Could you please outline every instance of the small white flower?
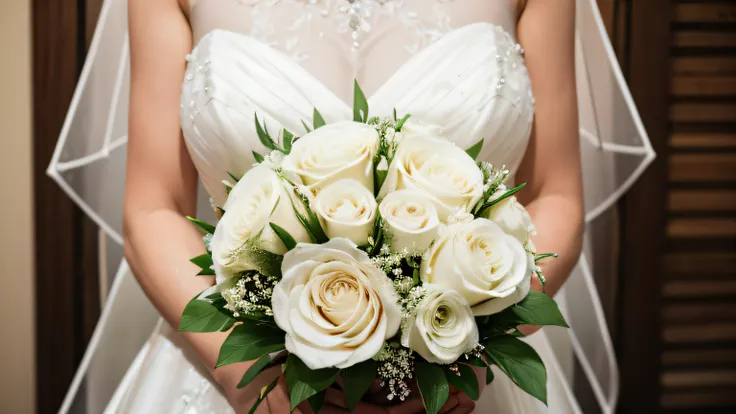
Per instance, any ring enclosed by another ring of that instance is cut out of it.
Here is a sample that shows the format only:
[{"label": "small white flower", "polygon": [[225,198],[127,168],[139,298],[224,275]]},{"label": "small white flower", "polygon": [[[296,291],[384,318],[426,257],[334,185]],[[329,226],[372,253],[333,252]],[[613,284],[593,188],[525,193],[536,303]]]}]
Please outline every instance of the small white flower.
[{"label": "small white flower", "polygon": [[402,335],[401,341],[403,346],[411,348],[430,363],[449,364],[455,362],[460,356],[476,347],[479,339],[479,334],[472,311],[463,297],[453,291],[443,291],[438,288],[429,287],[424,298],[408,321]]},{"label": "small white flower", "polygon": [[274,150],[265,156],[262,164],[274,170],[281,168],[285,156],[282,152]]},{"label": "small white flower", "polygon": [[329,184],[338,180],[348,178],[354,179],[373,193],[373,159],[378,149],[378,133],[374,127],[361,123],[347,121],[326,125],[305,135],[294,143],[290,154],[283,159],[282,168],[299,176],[315,195]]},{"label": "small white flower", "polygon": [[[505,232],[514,236],[524,245],[529,239],[529,235],[536,235],[536,229],[528,212],[517,200],[515,196],[511,196],[501,201],[489,208],[485,216],[492,221],[499,225]],[[492,198],[493,199],[497,198],[503,195],[507,191],[504,189],[496,192]]]},{"label": "small white flower", "polygon": [[440,225],[439,218],[433,201],[423,191],[412,189],[394,191],[385,196],[380,204],[379,209],[387,230],[390,235],[390,248],[392,252],[399,252],[407,254],[422,254],[427,250],[436,236]]},{"label": "small white flower", "polygon": [[459,224],[465,224],[469,223],[475,219],[473,215],[463,208],[460,208],[451,214],[447,221],[448,226],[449,225],[461,223]]},{"label": "small white flower", "polygon": [[523,299],[529,293],[531,276],[534,265],[534,256],[525,250],[521,242],[514,237],[506,233],[495,223],[487,219],[479,218],[467,224],[454,224],[444,229],[435,243],[431,247],[421,265],[420,275],[424,283],[439,285],[446,289],[458,292],[468,303],[476,316],[488,315],[499,312]]},{"label": "small white flower", "polygon": [[405,138],[399,146],[388,171],[387,177],[379,193],[379,200],[395,190],[408,189],[422,189],[434,202],[440,221],[445,222],[451,214],[459,208],[469,209],[477,203],[483,192],[483,175],[473,159],[464,151],[445,139],[437,137],[417,137]]},{"label": "small white flower", "polygon": [[368,255],[347,239],[339,238],[320,245],[300,244],[285,255],[282,267],[283,277],[273,289],[272,306],[275,321],[280,328],[286,332],[286,349],[301,359],[312,370],[329,367],[346,368],[374,357],[381,349],[385,340],[394,336],[398,331],[401,321],[401,312],[392,281],[380,270],[373,265]]},{"label": "small white flower", "polygon": [[296,217],[292,204],[294,195],[291,187],[278,177],[274,171],[265,166],[257,166],[250,170],[232,189],[224,206],[225,213],[218,224],[210,245],[218,283],[240,272],[247,270],[255,270],[254,260],[244,248],[248,242],[258,236],[258,247],[272,253],[281,254],[287,252],[284,245],[268,224],[272,222],[287,230],[297,241],[309,241],[309,235]]},{"label": "small white flower", "polygon": [[349,239],[358,245],[366,245],[369,241],[369,237],[372,232],[376,215],[377,205],[373,194],[354,179],[342,179],[326,186],[319,193],[314,201],[314,211],[319,217],[326,234],[330,239],[342,237]]}]

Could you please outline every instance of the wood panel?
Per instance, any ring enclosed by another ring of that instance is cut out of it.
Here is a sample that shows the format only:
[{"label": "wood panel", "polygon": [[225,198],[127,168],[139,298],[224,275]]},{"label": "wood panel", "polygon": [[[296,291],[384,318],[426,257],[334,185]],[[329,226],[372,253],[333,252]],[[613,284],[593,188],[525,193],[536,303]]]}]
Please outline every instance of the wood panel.
[{"label": "wood panel", "polygon": [[736,75],[736,58],[725,56],[701,56],[695,55],[693,56],[685,55],[683,56],[678,56],[672,59],[672,73],[675,75],[687,75],[691,74],[698,75],[716,75],[731,76]]},{"label": "wood panel", "polygon": [[732,47],[736,46],[736,33],[725,31],[691,31],[679,31],[674,33],[674,47]]},{"label": "wood panel", "polygon": [[736,95],[736,78],[731,76],[677,76],[672,78],[672,84],[671,89],[673,94],[679,97],[724,97]]},{"label": "wood panel", "polygon": [[730,212],[736,210],[736,189],[720,189],[716,190],[702,189],[696,190],[673,190],[668,193],[668,207],[671,212],[676,213],[707,212]]},{"label": "wood panel", "polygon": [[727,275],[736,274],[736,252],[708,252],[704,253],[682,252],[673,252],[666,255],[664,259],[664,268],[665,274],[672,275],[687,275],[691,274],[695,277],[700,277],[705,274],[712,275],[722,274]]},{"label": "wood panel", "polygon": [[691,347],[693,348],[683,349],[668,350],[663,353],[662,359],[663,365],[667,368],[692,368],[713,367],[736,366],[736,347],[716,348]]},{"label": "wood panel", "polygon": [[670,106],[670,121],[677,123],[691,122],[708,123],[736,123],[736,104],[728,102],[723,103],[706,101],[704,102],[677,102]]},{"label": "wood panel", "polygon": [[731,149],[736,148],[736,133],[718,132],[674,132],[670,138],[670,146],[681,149],[694,148],[711,148],[716,150],[721,149]]},{"label": "wood panel", "polygon": [[730,183],[736,181],[736,153],[701,153],[682,153],[672,154],[669,158],[670,169],[669,178],[672,182],[709,182]]},{"label": "wood panel", "polygon": [[649,137],[658,157],[627,194],[621,206],[623,222],[620,275],[621,281],[621,303],[627,304],[619,309],[616,345],[621,373],[621,390],[618,408],[620,413],[652,413],[659,411],[662,335],[658,328],[660,323],[661,281],[662,276],[659,258],[665,251],[665,221],[662,212],[666,210],[666,192],[662,183],[666,181],[668,165],[667,160],[669,135],[668,112],[671,61],[670,42],[670,17],[673,4],[668,0],[627,1],[627,43],[618,49],[628,51],[623,68]]},{"label": "wood panel", "polygon": [[673,21],[680,23],[732,23],[736,22],[736,5],[731,2],[716,2],[683,3],[675,5],[674,10]]},{"label": "wood panel", "polygon": [[[668,135],[665,151],[655,145],[659,158],[666,166],[657,166],[661,181],[645,183],[641,207],[648,209],[650,220],[664,220],[662,227],[631,221],[649,243],[658,236],[644,235],[644,231],[655,231],[666,240],[665,247],[640,245],[654,264],[638,266],[649,269],[659,288],[657,319],[647,319],[659,339],[658,400],[655,406],[629,405],[620,412],[711,413],[736,412],[736,401],[733,390],[736,385],[736,2],[723,0],[673,0],[666,2],[672,13],[663,12],[668,28],[660,27],[661,21],[647,30],[632,28],[631,81],[634,94],[654,94],[662,99],[649,98],[644,100],[651,108],[638,105],[654,143],[663,131]],[[665,47],[669,53],[668,71],[651,71],[652,61],[639,62],[634,55],[637,43],[649,45],[649,53],[655,53],[654,47]],[[644,361],[641,367],[630,367],[639,374],[646,375],[653,365]],[[669,87],[666,97],[662,98],[659,77],[664,77]],[[642,82],[637,86],[635,72],[641,73],[640,78],[648,77],[650,83]],[[661,196],[666,198],[666,208],[658,210]],[[639,397],[645,398],[650,389],[641,387]],[[652,15],[648,22],[638,21],[642,25],[650,25],[658,18]],[[625,296],[621,299],[630,307],[631,299]],[[632,27],[638,23],[633,15]],[[659,43],[646,37],[661,39]],[[634,217],[646,216],[644,211]]]},{"label": "wood panel", "polygon": [[37,413],[57,413],[99,316],[99,299],[97,257],[97,231],[95,226],[45,173],[55,147],[81,67],[85,50],[86,29],[83,16],[87,6],[80,0],[32,0],[33,57],[34,188],[35,200],[36,290],[36,345]]},{"label": "wood panel", "polygon": [[736,238],[736,218],[674,218],[669,220],[667,226],[667,236],[670,238],[690,238],[694,239],[703,238]]}]

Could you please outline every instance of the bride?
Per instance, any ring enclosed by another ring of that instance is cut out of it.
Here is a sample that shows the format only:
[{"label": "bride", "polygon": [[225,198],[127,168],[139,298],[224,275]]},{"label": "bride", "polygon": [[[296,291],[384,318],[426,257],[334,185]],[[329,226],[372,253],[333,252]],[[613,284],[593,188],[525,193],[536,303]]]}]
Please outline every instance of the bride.
[{"label": "bride", "polygon": [[[191,276],[197,273],[187,260],[204,252],[200,235],[184,217],[195,215],[197,175],[219,206],[225,202],[220,183],[229,171],[240,176],[254,162],[251,151],[263,152],[252,125],[254,112],[266,117],[268,124],[299,132],[315,106],[324,114],[347,119],[354,77],[364,87],[374,114],[389,115],[393,107],[420,120],[443,126],[459,145],[467,148],[484,136],[486,144],[480,157],[515,171],[517,181],[529,183],[523,200],[535,220],[539,234],[533,241],[540,250],[558,252],[561,258],[544,266],[551,295],[561,287],[577,261],[582,245],[583,207],[574,60],[574,0],[458,0],[248,1],[236,0],[129,1],[131,68],[128,161],[124,215],[125,257],[144,290],[167,321],[176,327],[185,304],[213,280]],[[213,369],[224,334],[182,334],[236,412],[248,412],[262,384],[239,389],[235,388],[250,362]],[[500,374],[476,408],[477,412],[529,413],[542,410],[520,391],[506,385]],[[144,382],[120,408],[125,412],[170,412],[171,401],[153,406],[146,395],[174,388],[181,379],[173,377],[157,383]],[[263,412],[280,413],[289,411],[284,381],[268,397]],[[416,399],[391,408],[363,405],[362,412],[420,413],[421,400]],[[473,401],[455,392],[445,408],[449,413],[473,412]],[[328,395],[329,413],[346,411],[341,394]],[[219,396],[213,393],[206,403],[217,407]]]},{"label": "bride", "polygon": [[[544,264],[547,294],[558,293],[578,262],[583,242],[584,223],[611,205],[623,187],[595,199],[586,190],[585,205],[594,204],[596,214],[584,208],[579,119],[593,118],[600,151],[618,148],[600,139],[602,118],[597,114],[586,116],[595,103],[580,99],[576,86],[576,22],[576,1],[568,0],[129,0],[130,78],[127,161],[122,231],[126,259],[142,288],[164,319],[120,384],[105,411],[113,413],[247,413],[268,377],[241,390],[235,387],[250,363],[232,364],[213,370],[225,334],[180,334],[173,331],[187,302],[214,280],[193,276],[199,270],[187,260],[204,252],[200,235],[184,216],[196,216],[198,177],[215,203],[222,204],[225,196],[220,183],[229,173],[242,174],[254,161],[252,152],[264,152],[253,126],[253,116],[265,117],[269,126],[304,132],[302,120],[310,120],[315,106],[331,122],[349,118],[354,78],[368,95],[372,115],[390,115],[394,109],[438,126],[460,146],[465,148],[484,138],[480,159],[510,168],[517,182],[528,183],[521,200],[533,216],[538,235],[533,240],[539,251],[556,251],[561,258]],[[527,338],[547,364],[549,408],[522,392],[498,370],[477,403],[460,393],[453,393],[443,412],[460,413],[580,413],[548,337],[546,329]],[[391,408],[362,404],[358,413],[422,413],[422,401],[416,398]],[[257,412],[288,413],[286,384],[280,383]],[[347,412],[342,394],[328,394],[323,413]],[[630,114],[647,151],[636,172],[649,162],[652,154],[636,114]],[[585,346],[573,336],[572,344],[563,340],[557,352],[564,355]],[[598,319],[606,353],[610,347],[603,321]],[[56,154],[50,172],[59,180],[55,165],[63,155]],[[626,109],[633,108],[627,93],[623,92]],[[109,223],[99,218],[101,226],[114,234]],[[591,363],[580,361],[589,376]],[[73,197],[75,189],[60,180]]]}]

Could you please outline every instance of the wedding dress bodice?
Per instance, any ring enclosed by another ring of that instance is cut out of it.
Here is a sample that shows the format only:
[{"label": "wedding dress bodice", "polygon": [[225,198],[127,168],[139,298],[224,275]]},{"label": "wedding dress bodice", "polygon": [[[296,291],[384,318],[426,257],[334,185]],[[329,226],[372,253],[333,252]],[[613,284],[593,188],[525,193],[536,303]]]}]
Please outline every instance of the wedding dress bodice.
[{"label": "wedding dress bodice", "polygon": [[272,132],[285,128],[298,135],[306,132],[301,121],[311,124],[313,108],[317,108],[328,122],[352,118],[353,79],[357,80],[368,97],[371,115],[388,116],[396,109],[400,115],[408,113],[415,119],[441,126],[445,135],[465,149],[485,139],[480,158],[514,170],[523,156],[531,129],[534,102],[521,48],[514,39],[516,13],[511,0],[200,0],[191,3],[190,18],[196,46],[189,56],[181,98],[181,120],[184,136],[205,187],[219,204],[226,197],[221,181],[227,178],[227,172],[242,174],[255,163],[252,152],[266,153],[255,132],[254,116],[258,116]]}]

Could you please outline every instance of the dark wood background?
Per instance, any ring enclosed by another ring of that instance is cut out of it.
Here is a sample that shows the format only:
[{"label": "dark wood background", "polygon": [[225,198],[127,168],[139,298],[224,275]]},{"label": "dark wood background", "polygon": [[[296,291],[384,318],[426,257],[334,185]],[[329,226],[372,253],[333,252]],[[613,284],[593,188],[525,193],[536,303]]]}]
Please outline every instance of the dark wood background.
[{"label": "dark wood background", "polygon": [[90,41],[102,0],[32,0],[33,50],[33,95],[36,269],[36,333],[37,411],[41,413],[55,413],[59,408],[99,316],[99,297],[97,255],[97,228],[45,173],[58,138]]},{"label": "dark wood background", "polygon": [[616,345],[621,371],[620,413],[736,413],[736,250],[736,0],[623,0],[612,2],[614,39],[634,97],[658,156],[656,161],[628,194],[622,204],[623,219],[620,288]]},{"label": "dark wood background", "polygon": [[[612,310],[614,338],[621,370],[620,413],[736,413],[736,197],[736,0],[597,0],[658,158],[619,206],[621,214],[621,268],[616,309]],[[84,351],[100,312],[97,261],[97,228],[44,173],[56,143],[92,35],[102,0],[33,0],[33,58],[37,312],[37,393],[39,413],[54,413],[58,409]]]}]

